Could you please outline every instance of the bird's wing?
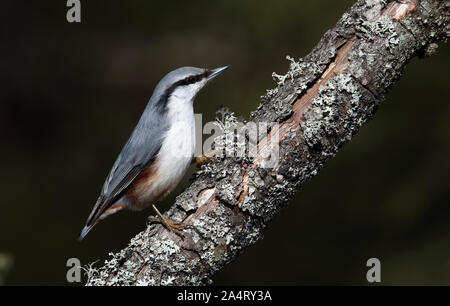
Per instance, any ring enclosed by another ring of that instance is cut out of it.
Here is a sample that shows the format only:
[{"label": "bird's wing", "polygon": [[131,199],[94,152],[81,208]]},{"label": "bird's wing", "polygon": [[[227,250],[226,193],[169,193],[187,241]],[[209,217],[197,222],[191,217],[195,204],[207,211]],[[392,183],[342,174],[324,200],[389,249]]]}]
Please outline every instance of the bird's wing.
[{"label": "bird's wing", "polygon": [[152,123],[139,122],[137,126],[116,160],[104,184],[100,195],[86,223],[88,225],[94,223],[99,216],[109,207],[115,203],[138,175],[144,170],[153,162],[161,147],[163,139],[162,137],[168,129],[168,124],[162,120],[156,120]]}]

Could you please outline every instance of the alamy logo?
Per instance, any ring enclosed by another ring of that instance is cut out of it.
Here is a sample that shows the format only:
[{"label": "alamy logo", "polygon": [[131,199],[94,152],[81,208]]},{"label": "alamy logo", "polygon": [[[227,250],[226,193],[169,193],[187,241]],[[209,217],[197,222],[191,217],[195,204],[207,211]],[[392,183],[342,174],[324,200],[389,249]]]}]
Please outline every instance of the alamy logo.
[{"label": "alamy logo", "polygon": [[80,0],[67,0],[66,5],[66,6],[70,8],[67,10],[66,17],[67,22],[71,23],[78,22],[76,23],[81,23],[81,5]]},{"label": "alamy logo", "polygon": [[366,266],[371,268],[367,271],[366,277],[367,281],[371,283],[377,282],[381,282],[381,263],[379,259],[377,258],[371,258],[367,260]]},{"label": "alamy logo", "polygon": [[[277,166],[279,161],[279,124],[275,122],[255,122],[251,121],[245,122],[235,117],[234,113],[226,109],[220,109],[216,114],[216,120],[202,124],[202,114],[195,114],[195,124],[198,135],[197,143],[195,149],[195,156],[212,155],[218,158],[233,158],[239,160],[252,160],[261,168],[273,168]],[[211,135],[202,143],[202,135]]]},{"label": "alamy logo", "polygon": [[66,263],[66,267],[70,268],[67,271],[66,276],[66,280],[71,283],[76,282],[81,282],[81,264],[79,259],[77,258],[69,258]]}]

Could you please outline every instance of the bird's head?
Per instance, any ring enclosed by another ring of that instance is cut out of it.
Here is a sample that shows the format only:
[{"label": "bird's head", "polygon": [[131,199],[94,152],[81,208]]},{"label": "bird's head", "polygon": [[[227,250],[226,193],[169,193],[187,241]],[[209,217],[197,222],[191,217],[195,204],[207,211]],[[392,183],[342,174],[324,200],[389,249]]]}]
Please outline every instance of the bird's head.
[{"label": "bird's head", "polygon": [[201,88],[203,88],[207,83],[230,66],[224,66],[214,69],[208,69],[192,67],[182,67],[172,71],[162,78],[156,87],[154,93],[155,103],[165,106],[171,97],[181,101],[192,102],[195,96]]}]

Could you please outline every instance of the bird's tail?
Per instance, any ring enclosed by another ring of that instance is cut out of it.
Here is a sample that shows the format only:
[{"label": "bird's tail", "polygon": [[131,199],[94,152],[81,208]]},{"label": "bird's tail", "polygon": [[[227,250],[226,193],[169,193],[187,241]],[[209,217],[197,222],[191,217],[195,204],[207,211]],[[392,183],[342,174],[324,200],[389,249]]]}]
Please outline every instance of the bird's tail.
[{"label": "bird's tail", "polygon": [[84,238],[95,225],[98,222],[94,222],[90,224],[86,224],[81,231],[77,240],[80,241]]},{"label": "bird's tail", "polygon": [[99,211],[101,207],[104,202],[104,198],[100,195],[96,202],[93,209],[88,217],[84,227],[83,228],[80,233],[77,240],[81,241],[98,222],[99,215],[103,212],[101,210],[99,213]]},{"label": "bird's tail", "polygon": [[121,203],[117,203],[105,209],[104,207],[100,211],[95,214],[91,214],[86,224],[82,230],[78,238],[78,241],[81,241],[88,233],[98,222],[115,213],[126,208],[126,205]]}]

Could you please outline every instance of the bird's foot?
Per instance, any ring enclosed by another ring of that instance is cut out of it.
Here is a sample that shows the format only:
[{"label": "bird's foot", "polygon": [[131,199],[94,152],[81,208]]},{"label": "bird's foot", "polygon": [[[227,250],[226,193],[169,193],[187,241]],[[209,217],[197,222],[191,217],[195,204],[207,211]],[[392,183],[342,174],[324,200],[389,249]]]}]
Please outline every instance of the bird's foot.
[{"label": "bird's foot", "polygon": [[150,223],[160,223],[166,227],[168,229],[174,232],[179,232],[183,230],[185,226],[184,224],[177,222],[173,221],[170,219],[166,217],[154,216],[149,216],[148,219]]},{"label": "bird's foot", "polygon": [[184,238],[184,236],[181,231],[185,228],[185,225],[179,222],[174,221],[162,215],[157,208],[153,205],[152,205],[155,212],[156,212],[157,216],[149,216],[148,219],[150,223],[160,223],[170,231]]},{"label": "bird's foot", "polygon": [[208,152],[205,153],[201,156],[194,157],[194,158],[193,162],[198,166],[196,167],[200,167],[204,164],[214,159],[215,156],[217,152],[215,150]]}]

